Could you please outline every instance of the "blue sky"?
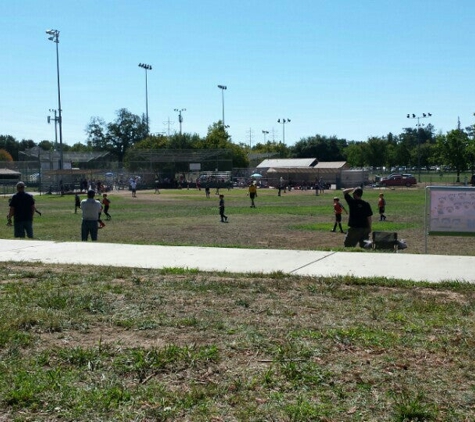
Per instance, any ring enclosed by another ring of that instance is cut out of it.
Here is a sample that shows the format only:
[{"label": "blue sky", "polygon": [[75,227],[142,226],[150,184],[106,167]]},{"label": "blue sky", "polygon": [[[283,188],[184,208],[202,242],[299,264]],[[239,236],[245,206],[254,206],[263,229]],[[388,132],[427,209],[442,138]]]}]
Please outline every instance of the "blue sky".
[{"label": "blue sky", "polygon": [[264,140],[263,130],[269,131],[266,140],[282,141],[282,128],[277,119],[291,119],[285,126],[285,142],[290,145],[302,138],[318,134],[362,141],[391,132],[397,134],[417,122],[406,118],[406,113],[433,113],[432,118],[423,120],[444,133],[455,128],[459,116],[463,127],[475,123],[475,58],[474,1],[364,0],[227,0],[176,1],[142,0],[17,0],[0,2],[1,44],[0,51],[0,135],[13,135],[16,139],[54,140],[54,125],[46,124],[50,109],[57,109],[56,59],[55,44],[47,39],[46,29],[60,30],[59,49],[64,142],[71,145],[86,140],[85,127],[94,115],[112,122],[118,109],[125,108],[138,116],[145,112],[145,71],[137,66],[143,62],[154,67],[148,73],[148,89],[150,128],[152,133],[180,131],[176,109],[183,109],[183,131],[205,135],[209,126],[222,118],[222,96],[218,84],[224,85],[225,121],[234,142],[256,143]]}]

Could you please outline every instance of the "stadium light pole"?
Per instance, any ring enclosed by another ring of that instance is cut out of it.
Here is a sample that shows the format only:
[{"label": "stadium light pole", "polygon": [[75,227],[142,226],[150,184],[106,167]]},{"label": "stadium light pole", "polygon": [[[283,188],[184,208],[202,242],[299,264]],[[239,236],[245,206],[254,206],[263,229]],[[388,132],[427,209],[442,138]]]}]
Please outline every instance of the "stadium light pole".
[{"label": "stadium light pole", "polygon": [[54,122],[55,136],[55,141],[54,148],[55,152],[57,150],[58,134],[57,128],[58,124],[57,110],[53,109],[49,109],[49,111],[54,113],[54,118],[52,119],[51,118],[50,116],[47,116],[47,121],[49,125],[53,119]]},{"label": "stadium light pole", "polygon": [[224,90],[227,90],[227,86],[223,85],[217,85],[218,88],[221,89],[222,95],[222,121],[224,127],[225,125],[225,114],[224,97]]},{"label": "stadium light pole", "polygon": [[60,156],[59,169],[62,170],[63,168],[63,153],[62,138],[63,140],[62,133],[62,117],[61,98],[60,79],[59,56],[59,36],[60,30],[50,29],[45,32],[49,35],[48,39],[56,44],[56,56],[57,78],[58,104],[58,112],[57,121],[59,125],[59,144]]},{"label": "stadium light pole", "polygon": [[283,143],[285,146],[285,126],[286,124],[291,122],[291,120],[287,118],[288,119],[283,118],[285,119],[279,119],[276,121],[280,124],[282,124],[283,130]]},{"label": "stadium light pole", "polygon": [[262,130],[264,141],[264,146],[266,143],[266,135],[270,134],[269,133],[269,131],[263,130]]},{"label": "stadium light pole", "polygon": [[141,63],[137,65],[145,70],[145,84],[146,104],[146,119],[147,131],[147,135],[149,132],[149,123],[148,104],[148,70],[152,70],[152,66],[147,64]]},{"label": "stadium light pole", "polygon": [[414,114],[407,114],[407,118],[410,119],[417,119],[417,125],[416,123],[417,131],[418,152],[418,182],[421,183],[421,178],[420,149],[420,135],[419,130],[420,132],[420,127],[425,125],[420,123],[420,119],[428,118],[432,116],[432,114],[430,113],[422,113],[422,115],[421,116],[417,116]]},{"label": "stadium light pole", "polygon": [[174,111],[179,113],[178,116],[178,118],[180,126],[180,136],[182,133],[182,124],[183,120],[182,113],[184,111],[186,111],[186,109],[174,109]]}]

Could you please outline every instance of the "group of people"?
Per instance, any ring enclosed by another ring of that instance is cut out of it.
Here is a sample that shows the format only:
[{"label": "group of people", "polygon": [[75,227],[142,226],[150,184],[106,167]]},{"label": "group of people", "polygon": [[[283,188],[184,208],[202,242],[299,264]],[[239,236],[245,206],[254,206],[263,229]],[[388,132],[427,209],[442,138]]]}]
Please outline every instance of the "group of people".
[{"label": "group of people", "polygon": [[[14,238],[33,238],[33,218],[35,213],[42,214],[36,209],[34,196],[25,191],[25,183],[21,181],[16,184],[16,192],[9,201],[9,212],[7,216],[7,224],[14,226]],[[87,198],[81,201],[78,194],[75,195],[75,214],[79,208],[82,212],[81,237],[81,241],[87,241],[90,235],[92,241],[97,241],[98,234],[98,230],[105,226],[101,218],[102,211],[106,216],[107,220],[111,220],[112,217],[109,212],[111,202],[106,193],[102,194],[102,202],[95,199],[95,190],[89,189],[87,192]]]},{"label": "group of people", "polygon": [[[361,247],[365,247],[365,242],[369,240],[369,236],[372,230],[372,220],[373,212],[370,204],[362,199],[363,191],[361,187],[349,188],[343,190],[344,198],[348,205],[349,213],[340,202],[338,197],[334,197],[334,204],[333,204],[335,219],[334,226],[331,231],[335,232],[338,225],[341,233],[344,233],[341,223],[343,211],[349,215],[348,228],[344,242],[344,247],[354,247],[358,244]],[[386,203],[383,193],[380,192],[378,200],[378,209],[380,217],[380,221],[386,221],[385,211]]]},{"label": "group of people", "polygon": [[[341,204],[338,197],[334,197],[333,205],[335,220],[332,232],[336,232],[337,226],[342,234],[344,231],[341,223],[343,211],[349,215],[348,228],[344,242],[344,247],[353,247],[357,245],[364,247],[372,230],[372,220],[373,212],[370,204],[362,199],[363,191],[361,187],[343,189],[344,198],[348,205],[349,211]],[[20,181],[16,184],[17,193],[13,195],[10,201],[9,212],[7,216],[8,224],[14,226],[14,237],[19,238],[33,238],[33,219],[35,212],[42,214],[36,209],[34,197],[25,191],[25,183]],[[87,241],[90,235],[92,241],[97,241],[98,230],[105,226],[100,217],[103,211],[108,221],[112,219],[109,210],[111,202],[106,193],[102,194],[102,202],[95,199],[96,192],[90,188],[87,192],[87,198],[81,201],[77,193],[75,197],[75,214],[79,208],[82,212],[81,241]],[[378,208],[381,222],[386,220],[385,211],[386,202],[382,192],[378,200]],[[228,218],[225,214],[225,208],[224,195],[219,194],[219,214],[222,222],[227,222]],[[251,208],[255,208],[255,199],[257,195],[257,188],[255,184],[250,183],[248,190],[251,201]]]}]

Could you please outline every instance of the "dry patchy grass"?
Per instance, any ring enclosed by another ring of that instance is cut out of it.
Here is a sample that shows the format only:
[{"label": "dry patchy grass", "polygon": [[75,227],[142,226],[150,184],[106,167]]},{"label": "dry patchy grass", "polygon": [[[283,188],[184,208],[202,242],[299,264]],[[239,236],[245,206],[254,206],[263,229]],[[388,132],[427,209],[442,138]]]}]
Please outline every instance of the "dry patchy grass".
[{"label": "dry patchy grass", "polygon": [[474,317],[474,289],[467,285],[430,285],[385,280],[323,279],[274,275],[242,275],[104,268],[70,268],[62,266],[2,264],[1,281],[2,333],[0,347],[2,365],[0,411],[15,420],[82,420],[295,421],[401,421],[405,420],[462,421],[475,420],[475,387],[473,353],[475,344]]}]

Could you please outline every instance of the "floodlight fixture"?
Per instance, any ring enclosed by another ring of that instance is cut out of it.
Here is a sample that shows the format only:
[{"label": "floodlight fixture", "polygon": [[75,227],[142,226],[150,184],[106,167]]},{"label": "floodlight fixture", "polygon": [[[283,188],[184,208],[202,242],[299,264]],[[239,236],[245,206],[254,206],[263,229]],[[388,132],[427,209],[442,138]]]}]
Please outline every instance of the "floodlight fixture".
[{"label": "floodlight fixture", "polygon": [[58,117],[55,116],[55,123],[57,122],[59,126],[59,150],[60,152],[59,169],[63,171],[63,160],[62,123],[61,93],[60,84],[60,79],[59,56],[59,47],[58,49],[59,41],[59,35],[60,31],[55,29],[50,29],[45,31],[47,35],[51,35],[47,40],[53,41],[56,45],[56,57],[57,79],[58,105]]},{"label": "floodlight fixture", "polygon": [[280,124],[282,124],[283,130],[283,143],[285,146],[285,126],[286,124],[291,122],[292,121],[288,118],[284,118],[280,119],[280,118],[276,121]]},{"label": "floodlight fixture", "polygon": [[416,116],[416,114],[411,113],[413,114],[407,114],[407,118],[413,119],[417,119],[417,125],[416,123],[417,131],[418,152],[418,181],[420,184],[421,180],[421,173],[420,154],[421,156],[420,147],[420,128],[425,125],[420,123],[420,119],[427,118],[431,117],[433,115],[430,113],[424,113],[423,112],[421,116]]},{"label": "floodlight fixture", "polygon": [[146,104],[146,120],[147,130],[147,134],[149,134],[149,122],[148,103],[148,76],[147,72],[148,70],[152,70],[152,66],[148,64],[143,63],[139,63],[139,67],[143,68],[145,71],[145,84]]},{"label": "floodlight fixture", "polygon": [[218,88],[221,89],[222,95],[222,123],[224,127],[225,125],[225,115],[224,98],[224,90],[227,90],[227,86],[223,85],[217,85]]}]

